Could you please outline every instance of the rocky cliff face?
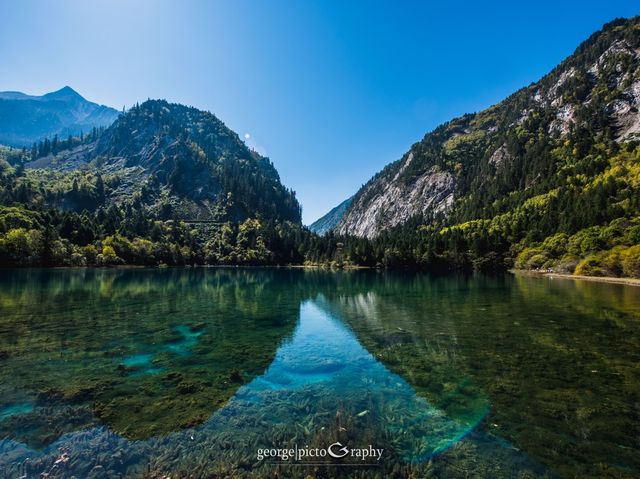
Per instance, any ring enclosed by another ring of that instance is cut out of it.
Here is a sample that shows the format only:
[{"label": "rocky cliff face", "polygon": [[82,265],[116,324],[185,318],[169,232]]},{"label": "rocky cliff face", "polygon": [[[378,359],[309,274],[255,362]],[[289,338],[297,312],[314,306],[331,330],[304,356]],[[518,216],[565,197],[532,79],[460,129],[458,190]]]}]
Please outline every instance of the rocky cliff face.
[{"label": "rocky cliff face", "polygon": [[383,230],[403,223],[417,212],[424,211],[440,212],[446,214],[453,204],[455,185],[455,177],[449,172],[434,166],[410,183],[399,181],[401,175],[412,162],[414,155],[410,152],[397,172],[390,180],[369,182],[356,197],[351,206],[337,224],[336,231],[340,233],[364,237],[375,237]]},{"label": "rocky cliff face", "polygon": [[502,102],[478,113],[463,116],[438,127],[413,146],[401,159],[387,166],[356,193],[351,204],[335,227],[335,232],[372,238],[414,216],[429,218],[443,215],[457,221],[464,221],[499,211],[516,192],[542,191],[545,180],[561,167],[551,152],[566,137],[579,141],[581,137],[603,142],[625,142],[640,139],[640,21],[637,17],[629,20],[615,20],[593,35],[578,48],[575,53],[539,81],[517,92]]},{"label": "rocky cliff face", "polygon": [[352,202],[352,198],[349,198],[333,209],[307,227],[316,234],[323,235],[334,229]]}]

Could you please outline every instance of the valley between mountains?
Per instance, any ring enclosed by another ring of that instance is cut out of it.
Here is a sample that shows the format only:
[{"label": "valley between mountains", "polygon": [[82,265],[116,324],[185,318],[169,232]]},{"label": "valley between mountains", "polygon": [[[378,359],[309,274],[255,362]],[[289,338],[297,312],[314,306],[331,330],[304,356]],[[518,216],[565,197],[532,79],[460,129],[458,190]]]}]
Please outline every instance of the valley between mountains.
[{"label": "valley between mountains", "polygon": [[149,100],[122,112],[90,102],[69,87],[37,98],[14,91],[0,93],[0,177],[0,264],[7,266],[218,265],[325,265],[335,267],[415,268],[436,271],[497,271],[514,268],[594,276],[640,277],[640,17],[612,21],[590,37],[572,54],[544,77],[485,110],[455,118],[433,130],[367,182],[360,190],[307,228],[301,222],[301,208],[294,191],[283,184],[271,160],[248,148],[241,138],[212,113],[162,100]]}]

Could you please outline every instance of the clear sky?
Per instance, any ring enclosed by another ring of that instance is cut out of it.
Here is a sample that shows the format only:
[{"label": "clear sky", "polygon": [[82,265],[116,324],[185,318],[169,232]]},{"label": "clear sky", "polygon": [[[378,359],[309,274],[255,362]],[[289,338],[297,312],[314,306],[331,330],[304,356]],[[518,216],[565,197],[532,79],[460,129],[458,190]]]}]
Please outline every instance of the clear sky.
[{"label": "clear sky", "polygon": [[121,109],[148,98],[162,98],[210,110],[240,135],[249,134],[248,144],[273,160],[285,185],[295,190],[303,206],[303,221],[308,224],[348,197],[386,164],[397,159],[416,141],[440,123],[458,115],[483,109],[544,75],[608,20],[640,14],[640,4],[630,0],[538,1],[534,2],[357,0],[97,0],[0,0],[0,90],[16,90],[38,95],[69,85],[88,99]]}]

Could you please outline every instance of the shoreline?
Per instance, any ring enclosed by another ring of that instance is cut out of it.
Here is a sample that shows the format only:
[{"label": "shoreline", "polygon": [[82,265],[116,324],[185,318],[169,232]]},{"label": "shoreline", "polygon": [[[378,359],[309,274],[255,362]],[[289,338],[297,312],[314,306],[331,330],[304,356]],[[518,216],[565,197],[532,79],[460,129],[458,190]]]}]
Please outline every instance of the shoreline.
[{"label": "shoreline", "polygon": [[515,275],[544,277],[562,279],[580,280],[613,284],[621,284],[640,287],[640,279],[636,278],[620,277],[612,277],[590,276],[567,274],[562,273],[546,272],[526,270],[509,270],[509,272]]},{"label": "shoreline", "polygon": [[377,268],[369,266],[350,265],[339,268],[321,264],[272,264],[254,265],[214,264],[216,265],[202,264],[174,265],[149,265],[127,264],[118,264],[116,265],[102,265],[66,266],[47,266],[41,265],[19,266],[0,266],[0,269],[44,269],[55,270],[78,269],[93,269],[110,270],[133,269],[161,269],[184,268],[221,268],[225,269],[238,268],[269,268],[292,269],[319,269],[331,271],[379,270]]}]

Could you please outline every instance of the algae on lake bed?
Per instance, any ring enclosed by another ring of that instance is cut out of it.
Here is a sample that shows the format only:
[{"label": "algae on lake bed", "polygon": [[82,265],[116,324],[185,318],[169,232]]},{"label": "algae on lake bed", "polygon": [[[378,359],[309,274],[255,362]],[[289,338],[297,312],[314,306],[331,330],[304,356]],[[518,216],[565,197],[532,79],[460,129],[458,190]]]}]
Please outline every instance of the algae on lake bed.
[{"label": "algae on lake bed", "polygon": [[[44,409],[49,417],[59,410],[81,409],[85,426],[103,423],[126,438],[141,439],[200,424],[233,395],[239,386],[261,372],[269,365],[282,338],[291,333],[297,319],[298,303],[284,301],[255,309],[262,286],[255,288],[241,274],[216,276],[211,283],[198,281],[199,271],[185,277],[184,272],[162,271],[109,272],[88,270],[75,273],[90,278],[76,282],[68,289],[59,284],[70,279],[66,271],[41,271],[32,283],[24,277],[33,272],[17,272],[21,279],[0,292],[3,299],[5,319],[0,326],[0,350],[4,359],[0,375],[3,392],[0,407],[10,404],[13,390],[29,395],[37,407],[31,414],[35,424]],[[32,436],[37,427],[29,427],[30,435],[24,435],[10,423],[0,422],[0,433],[34,444],[45,445],[69,430],[65,427],[43,432],[40,438]],[[83,296],[85,307],[78,307],[78,298]],[[87,418],[86,408],[90,408],[93,418]],[[39,295],[42,287],[48,290],[45,296]]]},{"label": "algae on lake bed", "polygon": [[462,414],[484,397],[492,406],[480,430],[505,438],[564,477],[634,477],[640,474],[640,446],[637,440],[640,424],[638,409],[640,402],[640,289],[628,286],[521,277],[459,279],[452,286],[450,278],[431,279],[417,276],[412,282],[405,282],[403,295],[390,295],[387,288],[373,289],[366,295],[336,297],[327,305],[349,323],[363,344],[391,369],[404,377],[421,394],[450,414]]}]

